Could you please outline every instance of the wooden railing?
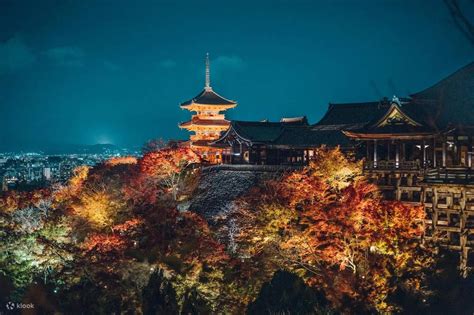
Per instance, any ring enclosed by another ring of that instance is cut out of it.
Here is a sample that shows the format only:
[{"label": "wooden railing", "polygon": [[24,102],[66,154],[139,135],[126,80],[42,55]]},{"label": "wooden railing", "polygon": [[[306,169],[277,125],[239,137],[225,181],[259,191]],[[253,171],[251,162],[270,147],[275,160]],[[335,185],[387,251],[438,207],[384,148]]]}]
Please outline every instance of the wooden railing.
[{"label": "wooden railing", "polygon": [[460,166],[444,167],[433,168],[432,166],[428,165],[423,167],[419,161],[400,161],[397,163],[391,160],[382,160],[375,163],[372,161],[364,161],[364,170],[368,171],[385,170],[415,171],[419,171],[420,175],[424,175],[425,180],[434,182],[437,181],[444,182],[448,181],[455,182],[470,182],[474,183],[474,169],[472,168]]},{"label": "wooden railing", "polygon": [[385,170],[394,170],[398,169],[403,170],[420,170],[422,169],[421,165],[419,161],[400,161],[396,162],[395,160],[381,160],[376,162],[372,161],[365,161],[364,164],[364,169],[367,170],[378,170],[376,169]]},{"label": "wooden railing", "polygon": [[474,182],[474,169],[466,167],[440,167],[438,168],[430,168],[425,171],[425,180],[430,181],[463,181],[470,182],[470,181]]},{"label": "wooden railing", "polygon": [[298,170],[303,168],[303,166],[291,165],[262,165],[240,164],[223,164],[219,165],[216,165],[203,167],[202,170],[206,172],[217,170],[243,171],[250,171],[271,172],[281,172]]},{"label": "wooden railing", "polygon": [[264,165],[242,164],[221,164],[219,165],[206,166],[202,168],[203,172],[218,171],[224,170],[227,171],[243,171],[264,172],[280,172],[293,171],[298,170],[303,168],[303,166],[295,165]]}]

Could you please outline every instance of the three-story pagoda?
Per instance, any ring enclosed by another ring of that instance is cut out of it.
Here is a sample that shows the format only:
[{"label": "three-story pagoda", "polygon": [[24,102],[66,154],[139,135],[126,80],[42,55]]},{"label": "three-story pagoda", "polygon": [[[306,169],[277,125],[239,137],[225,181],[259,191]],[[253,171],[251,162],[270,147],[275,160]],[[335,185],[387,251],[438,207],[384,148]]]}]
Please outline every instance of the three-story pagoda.
[{"label": "three-story pagoda", "polygon": [[212,88],[210,84],[210,70],[209,53],[206,57],[205,87],[197,96],[187,101],[180,104],[180,108],[195,112],[190,120],[179,124],[180,128],[188,130],[194,133],[190,137],[189,145],[205,159],[211,163],[219,163],[222,157],[220,149],[210,146],[210,143],[216,140],[220,137],[221,132],[228,129],[230,122],[226,120],[223,112],[237,106],[236,102],[225,98],[216,93]]}]

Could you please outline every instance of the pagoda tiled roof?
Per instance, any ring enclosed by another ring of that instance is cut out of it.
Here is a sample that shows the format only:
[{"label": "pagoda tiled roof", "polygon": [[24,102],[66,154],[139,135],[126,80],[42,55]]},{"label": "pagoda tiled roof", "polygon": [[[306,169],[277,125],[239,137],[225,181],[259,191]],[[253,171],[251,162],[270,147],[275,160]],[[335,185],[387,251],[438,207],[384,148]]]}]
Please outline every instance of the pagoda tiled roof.
[{"label": "pagoda tiled roof", "polygon": [[212,140],[198,140],[194,141],[191,141],[191,144],[195,146],[210,146],[210,143],[214,141]]},{"label": "pagoda tiled roof", "polygon": [[229,100],[221,96],[215,92],[214,92],[212,88],[205,88],[205,89],[192,99],[189,100],[180,104],[180,106],[184,107],[188,106],[192,104],[213,105],[234,105],[238,104],[235,101]]},{"label": "pagoda tiled roof", "polygon": [[221,119],[217,120],[213,119],[194,119],[180,124],[181,127],[189,126],[193,125],[206,126],[228,126],[230,122],[227,120]]}]

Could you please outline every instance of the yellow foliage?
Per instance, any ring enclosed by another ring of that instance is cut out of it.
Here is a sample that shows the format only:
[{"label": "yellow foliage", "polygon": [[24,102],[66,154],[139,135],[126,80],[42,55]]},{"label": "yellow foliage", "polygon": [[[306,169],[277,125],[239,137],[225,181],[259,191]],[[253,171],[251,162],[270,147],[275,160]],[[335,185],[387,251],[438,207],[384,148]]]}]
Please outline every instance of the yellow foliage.
[{"label": "yellow foliage", "polygon": [[136,158],[132,156],[126,156],[122,157],[119,157],[111,158],[105,162],[105,164],[111,166],[122,165],[133,164],[137,164],[137,158]]},{"label": "yellow foliage", "polygon": [[341,152],[339,148],[333,149],[329,149],[322,147],[315,151],[313,159],[309,166],[309,168],[314,176],[324,178],[329,185],[339,190],[345,188],[350,185],[351,181],[352,180],[362,175],[362,161],[358,162],[351,161],[350,159]]},{"label": "yellow foliage", "polygon": [[93,225],[100,228],[112,225],[116,214],[121,207],[123,207],[123,203],[113,196],[111,196],[104,190],[100,190],[96,191],[83,191],[80,197],[80,201],[72,205],[73,208],[76,215],[92,224]]},{"label": "yellow foliage", "polygon": [[74,169],[74,174],[69,181],[69,186],[73,188],[79,188],[87,178],[89,171],[90,167],[86,166],[79,166]]}]

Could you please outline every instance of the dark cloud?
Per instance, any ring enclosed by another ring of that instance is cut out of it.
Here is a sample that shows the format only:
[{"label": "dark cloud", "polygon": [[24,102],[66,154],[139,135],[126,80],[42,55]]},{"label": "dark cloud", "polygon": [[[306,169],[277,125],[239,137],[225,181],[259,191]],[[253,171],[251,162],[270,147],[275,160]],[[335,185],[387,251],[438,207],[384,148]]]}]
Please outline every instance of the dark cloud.
[{"label": "dark cloud", "polygon": [[225,56],[227,55],[221,55],[223,56],[219,56],[214,60],[212,60],[212,67],[220,71],[221,70],[229,70],[240,71],[245,69],[246,65],[244,61],[239,56],[235,55]]},{"label": "dark cloud", "polygon": [[106,69],[112,72],[114,72],[122,70],[122,67],[118,65],[117,64],[110,61],[104,61],[103,64]]},{"label": "dark cloud", "polygon": [[59,66],[72,67],[84,67],[85,52],[80,48],[71,46],[64,46],[62,47],[58,47],[52,48],[46,51],[45,55],[52,60],[55,64]]},{"label": "dark cloud", "polygon": [[0,74],[9,72],[24,68],[30,65],[35,62],[36,58],[34,54],[24,41],[19,35],[15,35],[15,36],[0,44]]},{"label": "dark cloud", "polygon": [[175,60],[169,59],[164,59],[166,60],[162,60],[159,64],[159,66],[166,69],[170,69],[175,67],[177,66],[177,62]]},{"label": "dark cloud", "polygon": [[[251,11],[244,1],[134,1],[82,1],[28,1],[0,0],[0,150],[41,145],[45,143],[80,143],[113,142],[120,145],[137,146],[151,138],[188,139],[189,133],[178,128],[177,123],[191,119],[192,113],[181,110],[177,104],[194,96],[203,87],[205,55],[209,51],[211,60],[211,85],[223,96],[238,101],[238,107],[225,113],[228,119],[251,120],[266,118],[277,121],[282,116],[306,115],[313,124],[326,112],[328,102],[350,102],[371,101],[395,94],[402,97],[425,88],[473,60],[474,49],[459,30],[453,27],[449,11],[442,0],[415,0],[379,1],[369,0],[253,1]],[[469,17],[473,20],[474,1],[462,0],[470,4]]]}]

